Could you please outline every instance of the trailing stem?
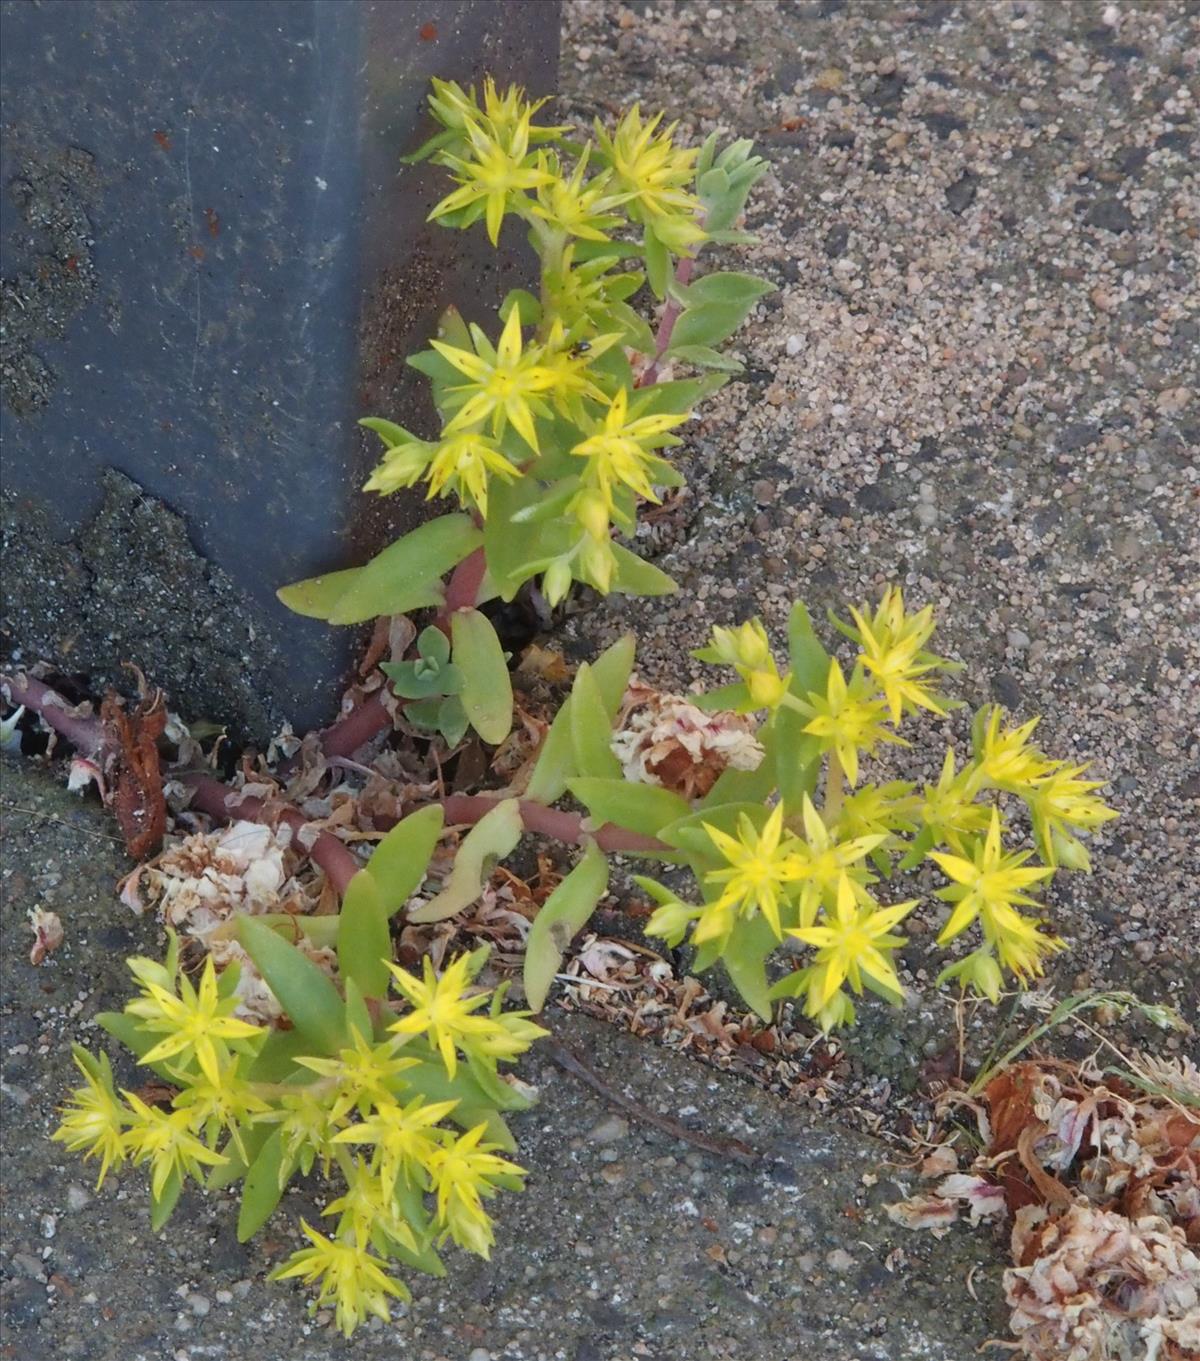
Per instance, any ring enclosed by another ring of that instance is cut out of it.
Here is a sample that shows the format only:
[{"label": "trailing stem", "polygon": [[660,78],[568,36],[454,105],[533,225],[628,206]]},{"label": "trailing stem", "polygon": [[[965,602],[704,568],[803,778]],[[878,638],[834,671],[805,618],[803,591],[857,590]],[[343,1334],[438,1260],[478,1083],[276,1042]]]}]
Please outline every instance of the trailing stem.
[{"label": "trailing stem", "polygon": [[[568,844],[582,844],[589,839],[594,839],[601,850],[612,852],[669,852],[669,848],[658,840],[609,823],[593,831],[585,828],[583,815],[550,808],[534,800],[522,799],[520,805],[522,821],[527,831],[553,838]],[[499,800],[488,796],[451,795],[441,801],[448,825],[474,825],[496,806]]]}]

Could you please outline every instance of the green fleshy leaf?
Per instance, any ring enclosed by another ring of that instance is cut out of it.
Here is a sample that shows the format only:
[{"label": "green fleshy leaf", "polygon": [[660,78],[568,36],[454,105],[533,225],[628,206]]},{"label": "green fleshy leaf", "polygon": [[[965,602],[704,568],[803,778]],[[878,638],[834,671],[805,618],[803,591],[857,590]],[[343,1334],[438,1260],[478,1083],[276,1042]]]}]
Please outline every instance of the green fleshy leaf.
[{"label": "green fleshy leaf", "polygon": [[739,993],[749,1006],[766,1022],[771,1021],[771,1006],[770,991],[765,972],[765,960],[779,944],[770,926],[762,916],[745,921],[740,921],[731,934],[722,954],[722,962]]},{"label": "green fleshy leaf", "polygon": [[696,974],[703,973],[713,966],[720,957],[721,946],[719,941],[710,941],[698,947],[691,963],[689,972]]},{"label": "green fleshy leaf", "polygon": [[238,938],[296,1028],[302,1033],[316,1055],[332,1056],[345,1044],[344,1005],[332,981],[313,961],[269,927],[252,917],[240,917],[237,926]]},{"label": "green fleshy leaf", "polygon": [[802,808],[804,794],[813,797],[821,767],[822,749],[820,739],[803,731],[808,719],[786,706],[781,706],[773,716],[772,727],[775,739],[773,743],[776,781],[787,814],[798,813]]},{"label": "green fleshy leaf", "polygon": [[[508,1094],[495,1101],[490,1100],[464,1062],[460,1062],[454,1078],[449,1077],[440,1059],[429,1059],[404,1072],[404,1082],[428,1102],[456,1100],[461,1104],[447,1117],[461,1128],[468,1129],[499,1109],[515,1111],[525,1110],[533,1103],[513,1086],[504,1084]],[[509,1142],[508,1147],[515,1148],[515,1144]]]},{"label": "green fleshy leaf", "polygon": [[451,144],[462,135],[452,128],[444,128],[437,133],[433,135],[412,152],[399,157],[400,163],[406,165],[418,163],[427,159],[440,149]]},{"label": "green fleshy leaf", "polygon": [[511,682],[504,652],[492,623],[478,610],[458,610],[450,617],[454,660],[462,675],[461,703],[472,725],[485,742],[496,747],[507,738],[512,729],[513,703]]},{"label": "green fleshy leaf", "polygon": [[580,480],[577,476],[564,479],[547,491],[542,498],[515,512],[512,516],[512,523],[517,524],[537,523],[560,515],[579,488]]},{"label": "green fleshy leaf", "polygon": [[924,826],[918,833],[897,866],[901,872],[914,868],[922,862],[937,843],[936,835],[930,827]]},{"label": "green fleshy leaf", "polygon": [[743,323],[754,302],[745,305],[727,302],[705,302],[690,306],[683,312],[676,324],[666,353],[671,356],[680,348],[696,346],[713,347],[730,338]]},{"label": "green fleshy leaf", "polygon": [[378,616],[409,612],[415,609],[440,603],[442,596],[441,578],[466,557],[482,542],[482,536],[467,514],[455,513],[436,518],[420,526],[385,549],[363,568],[358,578],[338,601],[329,618],[332,624],[352,624]]},{"label": "green fleshy leaf", "polygon": [[469,719],[461,699],[458,695],[450,695],[441,701],[437,713],[436,726],[449,746],[456,747],[463,739],[470,724]]},{"label": "green fleshy leaf", "polygon": [[648,225],[645,230],[645,258],[648,280],[652,290],[659,300],[665,297],[672,281],[672,265],[670,252]]},{"label": "green fleshy leaf", "polygon": [[759,298],[776,291],[774,285],[760,278],[748,274],[732,271],[711,273],[694,281],[683,290],[684,300],[688,306],[715,303],[751,308]]},{"label": "green fleshy leaf", "polygon": [[244,1160],[232,1138],[228,1140],[221,1150],[227,1161],[210,1168],[203,1185],[207,1191],[220,1191],[243,1179],[262,1146],[274,1131],[274,1126],[260,1123],[241,1130],[241,1140],[249,1161]]},{"label": "green fleshy leaf", "polygon": [[527,940],[523,977],[529,1007],[535,1012],[540,1012],[569,942],[588,920],[607,888],[608,862],[593,841],[588,845],[580,862],[558,886],[540,909],[531,926]]},{"label": "green fleshy leaf", "polygon": [[572,751],[575,768],[580,775],[620,780],[622,774],[620,764],[611,749],[612,725],[589,664],[585,663],[579,667],[571,695],[570,722]]},{"label": "green fleshy leaf", "polygon": [[502,302],[499,311],[500,319],[506,323],[514,306],[519,310],[520,323],[524,326],[535,326],[540,322],[542,315],[542,305],[538,298],[526,289],[518,288],[509,291]]},{"label": "green fleshy leaf", "polygon": [[442,673],[438,671],[428,671],[424,674],[419,674],[419,663],[413,659],[396,663],[384,662],[380,664],[380,669],[391,682],[395,693],[406,700],[420,700],[432,697],[441,698],[445,692]]},{"label": "green fleshy leaf", "polygon": [[679,347],[672,346],[671,351],[674,358],[699,367],[711,369],[730,374],[739,374],[744,372],[744,366],[739,360],[722,354],[716,350],[702,345],[687,345]]},{"label": "green fleshy leaf", "polygon": [[282,1159],[282,1131],[276,1128],[265,1141],[247,1172],[237,1224],[237,1240],[245,1243],[264,1225],[279,1203],[286,1185],[286,1179],[281,1179]]},{"label": "green fleshy leaf", "polygon": [[422,660],[435,664],[438,669],[443,668],[449,663],[451,654],[450,641],[441,628],[431,625],[424,629],[419,636],[417,642],[419,654]]},{"label": "green fleshy leaf", "polygon": [[[568,778],[577,773],[573,756],[570,719],[571,698],[567,699],[555,717],[547,734],[526,792],[529,798],[548,805],[556,801],[565,792]],[[609,728],[622,702],[632,669],[636,645],[633,635],[626,634],[602,653],[592,665],[592,677],[601,697]]]},{"label": "green fleshy leaf", "polygon": [[301,1069],[295,1060],[310,1053],[310,1047],[306,1038],[298,1029],[285,1030],[271,1030],[246,1073],[247,1080],[254,1082],[273,1083],[287,1081],[299,1071],[311,1077],[310,1070]]},{"label": "green fleshy leaf", "polygon": [[351,568],[327,573],[279,588],[276,593],[278,599],[293,612],[306,617],[328,620],[342,598],[354,585],[363,572],[364,568]]},{"label": "green fleshy leaf", "polygon": [[163,1228],[176,1207],[182,1190],[182,1178],[178,1170],[172,1170],[164,1184],[161,1196],[151,1195],[151,1230],[156,1233]]},{"label": "green fleshy leaf", "polygon": [[409,702],[404,708],[405,719],[415,728],[423,732],[434,733],[440,731],[440,721],[443,697],[435,694],[435,696]]},{"label": "green fleshy leaf", "polygon": [[[353,977],[346,977],[344,982],[345,1004],[345,1022],[347,1035],[352,1041],[355,1031],[365,1041],[370,1042],[374,1037],[375,1029],[363,991]],[[384,991],[373,995],[380,998],[386,996],[386,985]]]},{"label": "green fleshy leaf", "polygon": [[478,899],[496,863],[512,852],[519,840],[523,829],[519,800],[509,799],[500,802],[483,817],[462,841],[445,887],[428,903],[413,910],[408,920],[418,923],[436,922],[457,914]]},{"label": "green fleshy leaf", "polygon": [[359,418],[358,425],[377,434],[387,447],[391,448],[401,444],[420,442],[419,438],[403,427],[391,421],[376,417]]},{"label": "green fleshy leaf", "polygon": [[630,418],[651,414],[674,414],[689,411],[703,395],[702,379],[672,379],[636,390],[629,405]]},{"label": "green fleshy leaf", "polygon": [[737,712],[746,712],[752,707],[752,699],[747,685],[742,682],[734,682],[697,695],[690,699],[696,706],[709,713],[730,710]]},{"label": "green fleshy leaf", "polygon": [[352,980],[366,997],[378,998],[387,994],[390,976],[385,963],[393,956],[388,921],[389,915],[379,883],[370,871],[365,869],[355,874],[347,886],[340,911],[341,922],[337,946],[339,973],[344,980]]},{"label": "green fleshy leaf", "polygon": [[809,612],[803,603],[797,602],[793,605],[788,622],[788,635],[790,664],[793,674],[792,692],[802,698],[811,692],[825,695],[830,664],[829,654],[815,635]]},{"label": "green fleshy leaf", "polygon": [[769,813],[760,803],[731,802],[702,808],[660,829],[657,835],[659,839],[682,850],[704,854],[711,858],[718,858],[702,825],[706,823],[731,836],[736,836],[740,815],[746,814],[759,829]]},{"label": "green fleshy leaf", "polygon": [[395,825],[377,845],[368,863],[368,871],[377,884],[385,910],[389,916],[401,909],[422,884],[444,823],[444,814],[441,805],[431,805],[411,814]]},{"label": "green fleshy leaf", "polygon": [[[104,1012],[98,1014],[95,1019],[102,1029],[131,1051],[140,1060],[162,1038],[161,1034],[144,1032],[136,1018],[123,1012]],[[173,1080],[170,1072],[165,1063],[159,1062],[145,1065],[158,1076],[169,1082]]]},{"label": "green fleshy leaf", "polygon": [[675,593],[678,589],[677,584],[659,568],[647,562],[619,544],[613,543],[611,547],[616,564],[611,590],[616,593],[644,596],[657,596]]},{"label": "green fleshy leaf", "polygon": [[294,941],[301,935],[318,948],[335,947],[340,923],[337,915],[310,916],[287,913],[274,913],[256,916],[256,920],[279,932],[284,938]]},{"label": "green fleshy leaf", "polygon": [[723,772],[707,795],[699,804],[700,808],[716,807],[726,803],[742,802],[756,804],[763,804],[776,787],[774,752],[775,739],[770,722],[759,728],[757,737],[764,750],[764,758],[755,770],[747,771],[728,768]]},{"label": "green fleshy leaf", "polygon": [[593,821],[598,825],[609,823],[649,836],[656,836],[660,828],[689,815],[692,810],[685,799],[661,787],[620,779],[579,777],[569,781],[568,787],[572,795],[586,806]]},{"label": "green fleshy leaf", "polygon": [[460,349],[471,350],[473,347],[468,326],[457,306],[449,305],[439,317],[437,338],[447,344]]},{"label": "green fleshy leaf", "polygon": [[484,541],[488,567],[503,599],[511,600],[523,582],[535,575],[557,557],[572,550],[579,534],[579,526],[560,517],[526,523],[514,523],[513,516],[538,506],[544,491],[535,477],[523,477],[510,483],[494,478],[489,489],[489,512],[484,524]]}]

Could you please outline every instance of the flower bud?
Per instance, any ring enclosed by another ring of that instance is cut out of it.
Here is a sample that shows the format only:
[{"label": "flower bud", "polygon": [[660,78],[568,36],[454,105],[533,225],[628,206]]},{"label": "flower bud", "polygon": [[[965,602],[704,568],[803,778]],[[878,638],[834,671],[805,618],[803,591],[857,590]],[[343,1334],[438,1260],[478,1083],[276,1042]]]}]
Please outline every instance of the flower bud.
[{"label": "flower bud", "polygon": [[543,576],[542,590],[547,602],[552,606],[558,605],[570,589],[572,574],[569,561],[565,556],[554,560],[546,570]]},{"label": "flower bud", "polygon": [[605,498],[600,492],[593,489],[586,489],[579,494],[574,503],[574,512],[578,521],[592,539],[598,541],[609,538],[610,520],[608,506]]},{"label": "flower bud", "polygon": [[772,662],[771,669],[750,671],[744,678],[752,700],[756,707],[774,709],[780,704],[788,689],[788,678],[779,675]]}]

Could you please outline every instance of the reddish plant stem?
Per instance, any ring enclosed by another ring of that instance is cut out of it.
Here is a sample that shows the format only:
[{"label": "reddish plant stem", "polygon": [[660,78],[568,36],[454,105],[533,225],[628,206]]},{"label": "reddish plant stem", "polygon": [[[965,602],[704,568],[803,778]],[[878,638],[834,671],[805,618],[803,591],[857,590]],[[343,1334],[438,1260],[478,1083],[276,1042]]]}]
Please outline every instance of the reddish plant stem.
[{"label": "reddish plant stem", "polygon": [[[667,300],[660,319],[656,336],[655,354],[651,363],[638,379],[636,386],[640,388],[654,384],[657,380],[659,365],[670,344],[674,329],[683,309],[683,305],[673,298]],[[677,267],[675,277],[677,283],[682,286],[689,282],[695,266],[695,257],[681,257]]]},{"label": "reddish plant stem", "polygon": [[438,615],[438,626],[447,629],[450,615],[460,609],[469,609],[475,607],[486,570],[485,552],[482,546],[477,548],[455,567],[445,590],[444,603]]},{"label": "reddish plant stem", "polygon": [[103,724],[97,716],[78,716],[69,712],[73,707],[57,692],[42,682],[21,673],[0,676],[0,686],[13,705],[23,705],[39,714],[47,724],[71,743],[81,755],[91,758],[99,755],[105,744],[106,736]]},{"label": "reddish plant stem", "polygon": [[[181,779],[192,791],[191,808],[205,813],[218,821],[225,822],[238,818],[270,824],[285,823],[297,833],[308,824],[308,820],[295,808],[270,806],[254,796],[243,796],[207,775],[194,773],[182,775]],[[343,895],[350,881],[362,866],[340,840],[328,832],[320,832],[308,852],[311,860],[324,870],[339,897]]]},{"label": "reddish plant stem", "polygon": [[[590,836],[602,850],[612,852],[632,851],[667,852],[669,848],[658,840],[609,823],[592,832],[584,831],[582,815],[549,808],[535,800],[521,799],[520,806],[523,825],[527,831],[546,836],[571,844],[581,844]],[[485,795],[451,795],[441,801],[448,825],[476,824],[501,801]]]},{"label": "reddish plant stem", "polygon": [[367,698],[343,718],[336,722],[320,734],[321,749],[327,757],[349,757],[381,732],[389,728],[392,722],[392,716],[378,691]]},{"label": "reddish plant stem", "polygon": [[[42,716],[46,723],[72,743],[81,754],[95,758],[102,750],[107,739],[100,718],[74,716],[69,713],[66,700],[45,683],[23,675],[2,675],[0,685],[12,703],[25,705]],[[277,809],[264,806],[263,801],[253,797],[243,797],[207,774],[193,773],[181,776],[182,781],[193,790],[192,807],[222,822],[238,817],[266,823],[285,822],[298,832],[308,821],[296,808]],[[310,858],[324,870],[340,896],[361,865],[343,843],[329,833],[321,832],[309,852]]]}]

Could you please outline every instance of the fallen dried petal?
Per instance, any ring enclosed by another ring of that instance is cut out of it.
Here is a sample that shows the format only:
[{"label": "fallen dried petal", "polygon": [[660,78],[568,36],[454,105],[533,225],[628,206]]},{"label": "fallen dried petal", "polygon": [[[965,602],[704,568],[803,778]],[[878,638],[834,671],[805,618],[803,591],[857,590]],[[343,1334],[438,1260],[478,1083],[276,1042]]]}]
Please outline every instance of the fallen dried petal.
[{"label": "fallen dried petal", "polygon": [[64,933],[61,921],[57,914],[38,906],[30,910],[28,914],[30,925],[34,932],[35,940],[30,952],[30,962],[34,965],[40,965],[47,956],[55,951],[63,943]]}]

